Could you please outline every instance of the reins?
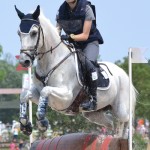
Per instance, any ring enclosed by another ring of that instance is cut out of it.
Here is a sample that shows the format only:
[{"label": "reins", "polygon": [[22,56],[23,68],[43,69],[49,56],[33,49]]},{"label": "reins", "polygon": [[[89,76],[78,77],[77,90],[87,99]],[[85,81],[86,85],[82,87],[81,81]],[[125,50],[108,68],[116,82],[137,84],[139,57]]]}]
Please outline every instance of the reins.
[{"label": "reins", "polygon": [[[71,47],[70,49],[69,47],[70,53],[66,56],[57,64],[49,71],[48,72],[47,74],[43,76],[39,76],[37,72],[36,73],[36,68],[35,70],[35,74],[36,78],[42,82],[45,87],[48,83],[48,80],[51,75],[64,61],[73,54],[77,52],[75,51],[71,51]],[[46,54],[49,52],[51,52],[52,54],[53,50],[55,50],[62,42],[61,40],[53,49],[51,46],[51,49],[46,51],[46,52],[41,53],[43,52],[37,53],[38,55],[42,54],[42,57],[40,59]]]},{"label": "reins", "polygon": [[52,53],[54,49],[55,49],[60,45],[62,41],[60,41],[53,49],[51,46],[50,50],[48,50],[45,52],[40,52],[36,54],[39,55],[41,54],[42,55],[40,59],[39,57],[39,60],[46,54],[49,52],[51,52]]},{"label": "reins", "polygon": [[[41,60],[42,59],[44,55],[50,52],[52,53],[62,42],[61,40],[56,46],[52,48],[52,47],[48,50],[44,52],[37,52],[38,47],[39,45],[40,37],[40,33],[42,32],[43,42],[43,46],[44,44],[44,35],[43,30],[41,26],[39,21],[31,19],[23,19],[23,21],[35,21],[39,23],[38,28],[39,26],[38,31],[38,38],[36,44],[33,48],[23,49],[19,50],[22,51],[20,52],[26,54],[32,61],[33,62],[36,56],[40,55],[42,56],[37,59]],[[68,47],[70,51],[70,53],[66,56],[57,64],[50,70],[49,70],[47,74],[43,76],[38,75],[37,71],[36,73],[36,68],[35,70],[35,74],[36,78],[42,82],[44,86],[46,86],[48,82],[48,80],[51,75],[64,61],[74,53],[76,53],[76,51],[71,51],[71,46],[69,47],[68,45]],[[28,53],[26,52],[28,51],[33,51],[33,55],[31,55]],[[41,32],[40,31],[41,29]]]},{"label": "reins", "polygon": [[35,74],[36,78],[40,80],[43,84],[45,87],[47,85],[48,81],[48,80],[51,75],[63,62],[74,53],[76,53],[76,51],[71,51],[70,53],[57,64],[44,76],[39,76],[36,71],[35,69]]}]

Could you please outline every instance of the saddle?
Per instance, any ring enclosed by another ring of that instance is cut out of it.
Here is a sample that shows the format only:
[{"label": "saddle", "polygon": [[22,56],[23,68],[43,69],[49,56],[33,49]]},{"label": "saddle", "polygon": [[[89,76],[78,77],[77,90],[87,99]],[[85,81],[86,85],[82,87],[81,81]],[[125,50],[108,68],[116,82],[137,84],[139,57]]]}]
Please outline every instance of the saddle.
[{"label": "saddle", "polygon": [[[97,69],[98,79],[98,83],[97,88],[103,90],[104,90],[108,89],[110,81],[106,71],[102,68],[103,64],[104,66],[106,65],[101,63],[99,62],[100,63],[94,62],[90,62],[94,64],[94,65]],[[80,78],[77,80],[81,80],[82,84],[85,84],[82,82],[84,82],[83,78],[84,78],[82,74],[81,68],[79,68],[79,72],[80,76],[79,74]]]},{"label": "saddle", "polygon": [[[77,115],[75,114],[79,113],[79,106],[84,100],[88,99],[88,95],[87,93],[89,92],[87,92],[85,76],[84,77],[85,69],[84,71],[81,63],[80,57],[77,57],[77,53],[75,57],[76,65],[77,71],[76,69],[78,81],[79,83],[82,87],[79,93],[72,104],[67,110],[66,113],[69,115]],[[110,81],[109,77],[107,72],[109,72],[110,72],[111,75],[111,73],[106,65],[105,64],[100,62],[95,62],[97,63],[90,62],[93,63],[96,68],[97,68],[98,78],[98,85],[97,89],[100,90],[108,90],[110,86]],[[107,68],[108,70],[106,73],[106,70],[102,68]]]}]

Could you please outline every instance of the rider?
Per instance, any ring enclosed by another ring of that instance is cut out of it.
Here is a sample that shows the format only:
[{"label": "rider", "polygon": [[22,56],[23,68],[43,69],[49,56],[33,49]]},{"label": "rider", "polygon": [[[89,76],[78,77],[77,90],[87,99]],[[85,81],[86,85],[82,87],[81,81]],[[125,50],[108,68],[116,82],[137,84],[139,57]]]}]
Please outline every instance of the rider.
[{"label": "rider", "polygon": [[[60,7],[58,13],[57,17],[56,15],[57,24],[56,26],[59,33],[61,35],[61,39],[66,39],[66,36],[68,41],[74,43],[75,47],[81,49],[84,54],[86,59],[84,60],[87,70],[86,77],[88,80],[88,91],[89,99],[81,104],[82,109],[88,111],[96,110],[97,106],[97,81],[98,77],[96,68],[94,64],[97,62],[97,58],[99,53],[99,44],[103,44],[103,39],[100,33],[96,27],[95,20],[96,19],[93,11],[87,0],[65,0],[61,6]],[[61,34],[62,28],[67,35],[67,36]]]}]

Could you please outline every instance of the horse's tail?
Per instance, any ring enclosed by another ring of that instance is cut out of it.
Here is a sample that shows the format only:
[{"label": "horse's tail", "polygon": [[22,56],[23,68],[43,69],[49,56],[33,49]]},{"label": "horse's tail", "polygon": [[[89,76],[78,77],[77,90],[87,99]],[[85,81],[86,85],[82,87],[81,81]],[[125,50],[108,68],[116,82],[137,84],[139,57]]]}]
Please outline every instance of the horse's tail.
[{"label": "horse's tail", "polygon": [[133,119],[134,121],[135,111],[136,101],[138,97],[138,93],[139,94],[137,90],[134,86],[135,85],[131,84],[132,88],[131,86],[132,92],[132,115],[133,113],[132,117],[133,115]]},{"label": "horse's tail", "polygon": [[[121,79],[122,77],[121,82],[127,81],[127,82],[123,84],[122,82],[121,84],[122,86],[126,86],[127,93],[125,94],[128,94],[128,103],[127,101],[128,108],[129,110],[130,103],[129,105],[130,101],[130,97],[129,93],[130,91],[129,92],[130,88],[129,84],[130,86],[129,82],[130,83],[128,74],[122,69],[122,70],[124,73],[123,72]],[[134,121],[135,111],[136,101],[138,96],[138,92],[136,88],[134,86],[132,82],[131,86],[131,90],[132,94],[131,92],[132,96],[131,98],[132,104],[132,113],[133,119]]]},{"label": "horse's tail", "polygon": [[[135,85],[131,84],[131,89],[130,88],[130,84],[128,83],[130,83],[128,74],[121,68],[117,71],[120,72],[119,75],[119,79],[120,85],[119,83],[120,87],[119,87],[122,92],[121,93],[120,98],[125,102],[123,102],[126,106],[126,110],[129,115],[130,104],[130,100],[132,101],[132,115],[134,120],[135,109],[137,96],[138,96],[138,92],[134,86]],[[130,97],[129,92],[130,92],[129,90],[131,90],[132,93],[131,93],[132,95],[131,100]],[[127,119],[126,117],[127,121],[129,118]]]}]

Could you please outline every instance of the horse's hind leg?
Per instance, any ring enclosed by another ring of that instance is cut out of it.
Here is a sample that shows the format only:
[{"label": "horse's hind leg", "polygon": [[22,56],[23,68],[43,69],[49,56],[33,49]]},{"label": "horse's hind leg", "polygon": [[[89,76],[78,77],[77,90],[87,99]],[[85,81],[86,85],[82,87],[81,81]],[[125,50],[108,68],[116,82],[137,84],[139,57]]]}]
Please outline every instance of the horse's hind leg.
[{"label": "horse's hind leg", "polygon": [[123,136],[124,126],[124,122],[117,121],[116,124],[115,130],[116,134],[118,137],[122,137]]},{"label": "horse's hind leg", "polygon": [[128,111],[127,106],[123,103],[125,100],[124,98],[124,101],[123,100],[117,103],[119,104],[114,107],[113,108],[114,113],[117,119],[117,125],[118,135],[119,137],[123,137],[124,127],[124,123],[129,121],[129,115]]},{"label": "horse's hind leg", "polygon": [[129,135],[129,122],[125,122],[124,125],[123,137],[124,139],[128,139]]},{"label": "horse's hind leg", "polygon": [[129,100],[128,102],[129,98],[128,89],[126,91],[122,89],[122,90],[118,96],[118,98],[112,106],[115,117],[116,116],[118,124],[117,127],[119,131],[119,137],[122,137],[123,135],[124,127],[124,123],[129,121]]},{"label": "horse's hind leg", "polygon": [[109,115],[107,112],[108,111],[102,110],[97,110],[99,111],[89,112],[85,112],[83,113],[83,117],[87,118],[90,122],[100,125],[107,127],[107,128],[112,130],[114,127],[113,122],[113,118],[110,113]]},{"label": "horse's hind leg", "polygon": [[28,105],[28,101],[30,96],[30,92],[27,90],[23,90],[20,96],[20,122],[24,125],[28,124],[27,123],[27,117]]}]

